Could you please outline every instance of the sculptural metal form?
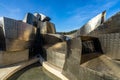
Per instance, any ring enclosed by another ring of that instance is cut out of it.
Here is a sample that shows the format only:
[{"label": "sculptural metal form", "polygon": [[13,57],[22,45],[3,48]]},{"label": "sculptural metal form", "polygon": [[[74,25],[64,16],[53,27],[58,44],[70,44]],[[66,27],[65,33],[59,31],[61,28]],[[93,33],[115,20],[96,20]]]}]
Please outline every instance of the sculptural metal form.
[{"label": "sculptural metal form", "polygon": [[[0,55],[0,57],[2,57],[0,61],[0,66],[9,65],[4,63],[5,57],[7,56],[2,56],[8,52],[10,56],[14,56],[13,53],[17,55],[22,55],[21,53],[17,54],[12,51],[20,52],[18,51],[30,50],[31,53],[22,56],[28,56],[33,53],[36,54],[36,53],[40,53],[45,60],[49,63],[56,66],[62,70],[62,72],[61,73],[71,80],[110,80],[108,79],[115,80],[119,80],[120,78],[120,68],[119,64],[120,56],[120,44],[119,46],[120,40],[120,27],[119,29],[120,23],[120,13],[118,13],[109,19],[105,21],[105,16],[106,12],[105,11],[103,12],[92,19],[82,27],[75,32],[77,33],[71,34],[73,36],[69,38],[65,35],[56,34],[56,32],[54,24],[50,22],[50,18],[42,14],[35,13],[35,14],[28,13],[25,17],[23,21],[19,21],[11,19],[5,17],[0,19],[0,49],[2,52]],[[19,61],[11,62],[11,64],[14,63],[22,61],[29,59],[27,58],[23,59]],[[12,61],[12,58],[8,59]]]},{"label": "sculptural metal form", "polygon": [[[1,32],[0,37],[0,54],[1,52],[0,56],[2,57],[0,60],[0,66],[3,66],[19,62],[23,61],[28,60],[29,56],[30,56],[30,57],[36,54],[35,52],[38,52],[35,50],[39,50],[35,48],[39,48],[40,43],[39,34],[44,33],[42,34],[49,33],[55,33],[55,31],[54,24],[50,22],[49,23],[50,18],[43,15],[41,17],[41,15],[37,13],[37,16],[36,14],[34,15],[30,13],[28,13],[25,17],[25,19],[23,21],[11,19],[6,17],[1,17],[0,20],[0,34]],[[35,45],[38,44],[37,46]],[[33,55],[31,55],[32,53]]]}]

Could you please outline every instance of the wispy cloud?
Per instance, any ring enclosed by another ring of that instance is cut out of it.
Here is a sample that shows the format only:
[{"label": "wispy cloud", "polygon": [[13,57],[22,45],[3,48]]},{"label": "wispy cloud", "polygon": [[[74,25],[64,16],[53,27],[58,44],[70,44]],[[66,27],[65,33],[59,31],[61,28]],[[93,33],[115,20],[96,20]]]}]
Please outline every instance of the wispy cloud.
[{"label": "wispy cloud", "polygon": [[99,1],[98,4],[94,5],[90,4],[91,5],[86,5],[80,8],[78,8],[72,11],[68,11],[67,14],[72,16],[70,17],[64,21],[64,25],[65,23],[67,27],[68,25],[67,31],[69,31],[73,29],[73,27],[76,29],[78,29],[83,25],[89,20],[101,12],[105,10],[108,10],[115,5],[117,5],[115,4],[119,1],[118,0],[114,1],[106,1],[106,3],[104,3],[101,5]]},{"label": "wispy cloud", "polygon": [[120,0],[114,0],[116,1],[113,0],[112,1],[108,1],[107,3],[103,5],[103,8],[110,8],[117,4],[119,1]]},{"label": "wispy cloud", "polygon": [[19,13],[21,10],[18,8],[13,8],[9,7],[6,5],[0,3],[0,7],[9,12],[9,14]]},{"label": "wispy cloud", "polygon": [[22,11],[21,10],[20,8],[10,6],[0,3],[0,14],[1,12],[0,16],[3,16],[12,18],[17,19],[22,19],[20,17],[22,16],[20,16]]}]

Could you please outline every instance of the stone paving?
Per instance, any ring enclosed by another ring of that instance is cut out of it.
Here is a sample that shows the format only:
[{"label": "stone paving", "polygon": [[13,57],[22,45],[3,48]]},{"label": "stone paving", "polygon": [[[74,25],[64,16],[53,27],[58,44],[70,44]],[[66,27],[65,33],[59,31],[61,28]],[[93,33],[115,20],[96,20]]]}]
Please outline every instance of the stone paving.
[{"label": "stone paving", "polygon": [[5,80],[16,72],[25,67],[38,61],[40,59],[38,58],[33,58],[33,59],[23,62],[9,66],[1,68],[0,69],[0,80]]}]

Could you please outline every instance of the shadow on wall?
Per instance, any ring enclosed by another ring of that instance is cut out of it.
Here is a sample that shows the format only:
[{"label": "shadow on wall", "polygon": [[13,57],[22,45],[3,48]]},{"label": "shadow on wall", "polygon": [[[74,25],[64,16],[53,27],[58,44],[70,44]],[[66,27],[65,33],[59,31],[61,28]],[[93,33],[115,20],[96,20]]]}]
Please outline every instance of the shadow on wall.
[{"label": "shadow on wall", "polygon": [[0,27],[0,50],[3,50],[1,51],[5,50],[6,46],[5,43],[5,39],[2,27]]},{"label": "shadow on wall", "polygon": [[71,40],[68,40],[67,43],[67,51],[66,58],[69,58],[71,53]]},{"label": "shadow on wall", "polygon": [[81,64],[85,62],[100,56],[100,54],[101,56],[103,52],[101,46],[99,39],[97,38],[85,36],[81,36],[82,44],[82,49],[81,60]]},{"label": "shadow on wall", "polygon": [[40,33],[40,28],[37,28],[36,31],[36,33],[34,41],[32,43],[30,48],[29,49],[29,58],[31,58],[37,54],[40,54],[46,61],[47,57],[46,59],[47,55],[45,49],[43,48],[44,42],[43,37]]}]

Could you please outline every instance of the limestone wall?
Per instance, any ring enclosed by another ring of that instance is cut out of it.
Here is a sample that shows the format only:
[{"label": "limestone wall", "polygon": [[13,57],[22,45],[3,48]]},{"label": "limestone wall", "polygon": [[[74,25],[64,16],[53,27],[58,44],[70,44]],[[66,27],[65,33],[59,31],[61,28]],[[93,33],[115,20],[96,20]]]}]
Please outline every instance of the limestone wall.
[{"label": "limestone wall", "polygon": [[108,34],[104,34],[99,36],[100,44],[101,42],[102,49],[104,53],[104,54],[113,59],[119,60],[120,58],[120,33],[112,33]]},{"label": "limestone wall", "polygon": [[67,45],[66,47],[66,42],[60,42],[58,43],[57,43],[51,46],[47,46],[46,48],[47,58],[47,62],[48,62],[60,68],[63,68],[65,60],[65,56],[67,52],[66,53],[67,49],[66,51]]},{"label": "limestone wall", "polygon": [[80,38],[74,38],[76,39],[69,40],[67,43],[67,51],[65,63],[63,69],[63,74],[71,80],[76,80],[80,79],[79,76],[80,76],[79,73],[80,64],[81,58],[81,51],[82,47],[81,40]]},{"label": "limestone wall", "polygon": [[[67,43],[67,47],[68,51],[67,53],[65,62],[62,73],[64,75],[71,80],[116,80],[119,78],[115,77],[114,78],[115,74],[109,75],[108,74],[104,74],[108,72],[110,74],[109,71],[106,70],[107,72],[97,71],[98,70],[101,70],[106,71],[104,70],[106,67],[103,67],[103,64],[102,64],[98,64],[98,66],[95,62],[100,63],[101,60],[98,60],[98,58],[100,55],[96,57],[89,60],[90,62],[88,65],[86,61],[84,64],[86,63],[89,67],[90,64],[93,64],[91,65],[93,69],[90,68],[85,66],[82,66],[81,62],[82,56],[81,51],[82,53],[82,44],[81,39],[82,38],[79,37],[75,38],[71,40],[70,39]],[[111,65],[107,63],[104,64],[105,66],[106,64],[108,69],[108,66],[110,69]],[[106,62],[109,62],[107,61],[109,60],[105,59]],[[94,66],[94,63],[95,63],[96,66]],[[95,53],[96,55],[99,53]],[[93,54],[89,55],[91,54],[88,55],[90,56]],[[116,70],[118,69],[113,68]],[[105,56],[104,58],[106,58]],[[99,68],[100,65],[100,69]],[[98,69],[96,70],[94,69]]]},{"label": "limestone wall", "polygon": [[8,52],[0,51],[0,67],[1,67],[12,64],[17,63],[19,62],[28,60],[29,56],[29,54],[28,49],[26,50],[14,52]]}]

